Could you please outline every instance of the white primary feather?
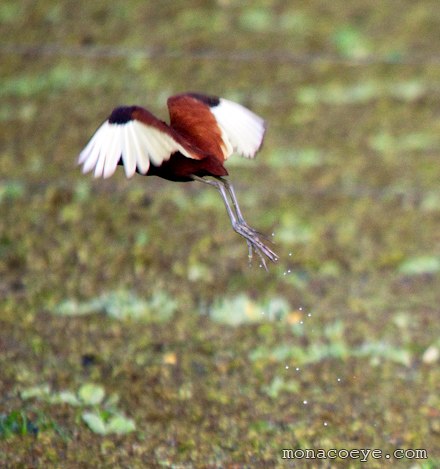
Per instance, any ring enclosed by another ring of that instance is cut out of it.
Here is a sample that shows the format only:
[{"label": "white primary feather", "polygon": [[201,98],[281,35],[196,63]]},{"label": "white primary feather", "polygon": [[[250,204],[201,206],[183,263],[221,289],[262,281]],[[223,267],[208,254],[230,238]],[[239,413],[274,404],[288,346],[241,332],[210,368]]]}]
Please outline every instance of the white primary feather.
[{"label": "white primary feather", "polygon": [[121,148],[122,140],[121,135],[123,132],[123,127],[118,127],[120,128],[115,129],[112,135],[109,140],[107,158],[105,159],[104,168],[102,176],[106,178],[110,177],[114,172],[121,155]]},{"label": "white primary feather", "polygon": [[135,120],[132,120],[123,124],[105,122],[100,126],[79,156],[78,163],[83,165],[83,172],[86,173],[94,169],[94,176],[107,178],[114,174],[121,156],[127,178],[133,177],[137,169],[141,174],[147,174],[151,163],[158,167],[174,153],[179,151],[188,158],[195,158],[169,134],[156,128]]},{"label": "white primary feather", "polygon": [[[91,153],[91,151],[93,148],[99,136],[97,131],[95,133],[90,140],[86,146],[79,155],[78,164],[83,164]],[[108,123],[104,123],[103,125],[107,124]]]},{"label": "white primary feather", "polygon": [[106,121],[95,133],[90,141],[85,148],[80,154],[79,159],[79,164],[83,164],[83,172],[85,173],[91,171],[96,165],[98,161],[101,149],[102,143],[100,143],[102,136],[106,134],[108,124]]},{"label": "white primary feather", "polygon": [[222,132],[222,136],[226,152],[225,159],[231,155],[233,150],[246,157],[253,158],[260,147],[265,133],[265,123],[263,119],[245,107],[237,103],[221,98],[220,103],[216,106],[212,107],[211,111],[214,115]]},{"label": "white primary feather", "polygon": [[[123,126],[124,137],[122,143],[122,157],[124,170],[127,178],[131,178],[135,174],[136,170],[136,155],[142,153],[133,126]],[[148,164],[146,169],[144,168],[139,168],[142,170],[148,171],[149,165],[149,160],[147,159]]]}]

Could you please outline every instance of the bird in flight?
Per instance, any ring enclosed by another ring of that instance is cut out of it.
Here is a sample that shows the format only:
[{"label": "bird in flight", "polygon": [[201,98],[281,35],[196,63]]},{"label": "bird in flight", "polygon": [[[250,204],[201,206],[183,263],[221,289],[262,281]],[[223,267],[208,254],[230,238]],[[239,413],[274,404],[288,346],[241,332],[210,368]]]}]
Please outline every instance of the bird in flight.
[{"label": "bird in flight", "polygon": [[112,176],[118,165],[123,165],[127,179],[132,177],[136,172],[142,175],[155,175],[171,181],[199,181],[215,187],[220,193],[226,207],[233,229],[247,241],[250,262],[254,251],[259,256],[262,265],[267,271],[266,258],[275,263],[279,257],[262,241],[263,236],[247,224],[242,215],[232,184],[224,177],[228,175],[224,163],[234,152],[248,158],[254,158],[262,144],[265,131],[265,124],[264,120],[240,104],[221,98],[194,93],[184,93],[169,98],[167,102],[170,118],[169,124],[160,120],[147,110],[139,106],[127,106],[115,108],[109,117],[96,131],[89,142],[80,154],[78,162],[82,167],[84,173],[94,170],[94,176],[106,178]]}]

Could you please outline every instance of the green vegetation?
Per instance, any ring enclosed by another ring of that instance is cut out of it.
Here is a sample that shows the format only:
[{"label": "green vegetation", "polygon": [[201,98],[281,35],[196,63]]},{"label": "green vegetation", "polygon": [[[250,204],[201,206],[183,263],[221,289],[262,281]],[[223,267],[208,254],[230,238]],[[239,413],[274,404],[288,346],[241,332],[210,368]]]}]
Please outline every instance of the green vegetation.
[{"label": "green vegetation", "polygon": [[[66,438],[65,432],[53,421],[47,416],[40,411],[30,410],[32,411],[27,412],[23,410],[12,410],[7,414],[0,414],[0,439],[10,439],[15,436],[19,436],[23,437],[28,436],[36,437],[43,432],[57,432],[56,437],[62,440]],[[31,416],[27,416],[29,412]]]},{"label": "green vegetation", "polygon": [[[287,467],[280,449],[334,448],[427,449],[430,460],[392,460],[392,467],[430,468],[440,467],[440,261],[439,68],[440,24],[435,0],[382,2],[369,1],[245,2],[222,0],[207,2],[16,2],[4,0],[0,7],[0,142],[0,467]],[[137,176],[126,182],[122,171],[106,181],[83,176],[75,165],[77,154],[116,104],[140,103],[166,120],[166,96],[186,90],[216,94],[240,101],[268,119],[268,134],[262,150],[255,161],[231,157],[228,167],[247,221],[272,239],[281,260],[266,273],[257,262],[249,268],[246,243],[233,232],[218,193],[200,184],[179,184]],[[327,467],[319,462],[289,461],[299,467]],[[365,467],[383,467],[384,461],[370,459]],[[357,468],[359,461],[336,461]]]}]

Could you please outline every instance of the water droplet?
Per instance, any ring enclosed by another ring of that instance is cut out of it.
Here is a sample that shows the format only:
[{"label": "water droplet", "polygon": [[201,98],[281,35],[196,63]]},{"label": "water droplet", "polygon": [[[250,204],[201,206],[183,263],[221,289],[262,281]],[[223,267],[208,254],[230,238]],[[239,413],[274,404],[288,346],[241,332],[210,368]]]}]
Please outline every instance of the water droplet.
[{"label": "water droplet", "polygon": [[307,399],[306,401],[305,399],[303,402],[304,405],[307,405],[308,403]]},{"label": "water droplet", "polygon": [[274,234],[276,233],[272,232],[272,237],[276,235]]},{"label": "water droplet", "polygon": [[302,320],[298,323],[302,325],[304,322]]},{"label": "water droplet", "polygon": [[323,423],[325,427],[326,426],[329,424],[326,422]]},{"label": "water droplet", "polygon": [[300,368],[298,367],[296,367],[296,371],[300,371]]},{"label": "water droplet", "polygon": [[292,256],[292,253],[291,252],[287,255]]},{"label": "water droplet", "polygon": [[301,307],[298,308],[300,312],[301,311],[304,309]]},{"label": "water droplet", "polygon": [[341,378],[337,378],[337,381],[340,382],[341,382]]},{"label": "water droplet", "polygon": [[310,313],[308,313],[307,316],[310,317],[313,315]]},{"label": "water droplet", "polygon": [[285,369],[289,369],[289,366],[287,365],[286,364]]}]

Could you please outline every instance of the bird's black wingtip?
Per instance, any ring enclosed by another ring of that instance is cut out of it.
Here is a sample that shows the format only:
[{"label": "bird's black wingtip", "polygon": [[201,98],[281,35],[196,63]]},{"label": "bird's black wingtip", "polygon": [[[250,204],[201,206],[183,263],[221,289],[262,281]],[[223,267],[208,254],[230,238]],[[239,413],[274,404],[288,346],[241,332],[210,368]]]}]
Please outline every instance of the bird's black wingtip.
[{"label": "bird's black wingtip", "polygon": [[189,92],[191,93],[187,93],[187,95],[202,102],[203,103],[212,108],[218,106],[220,102],[220,98],[216,96],[210,96],[195,92]]},{"label": "bird's black wingtip", "polygon": [[108,119],[109,124],[121,124],[119,125],[125,124],[133,119],[133,112],[136,110],[137,106],[122,106],[114,109]]}]

